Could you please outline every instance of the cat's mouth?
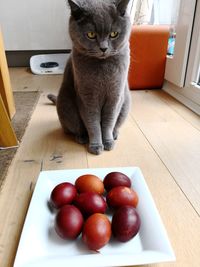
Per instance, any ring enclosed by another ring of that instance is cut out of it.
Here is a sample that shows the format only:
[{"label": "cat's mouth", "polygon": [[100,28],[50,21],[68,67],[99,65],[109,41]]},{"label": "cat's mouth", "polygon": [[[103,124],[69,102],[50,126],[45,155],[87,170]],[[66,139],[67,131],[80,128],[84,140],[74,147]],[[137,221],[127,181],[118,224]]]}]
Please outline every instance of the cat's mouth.
[{"label": "cat's mouth", "polygon": [[97,53],[91,52],[93,53],[89,52],[88,54],[89,56],[101,59],[105,59],[111,56],[113,56],[117,53],[112,52],[108,53],[108,52]]},{"label": "cat's mouth", "polygon": [[110,54],[102,53],[100,56],[100,58],[104,59],[108,57],[109,55]]}]

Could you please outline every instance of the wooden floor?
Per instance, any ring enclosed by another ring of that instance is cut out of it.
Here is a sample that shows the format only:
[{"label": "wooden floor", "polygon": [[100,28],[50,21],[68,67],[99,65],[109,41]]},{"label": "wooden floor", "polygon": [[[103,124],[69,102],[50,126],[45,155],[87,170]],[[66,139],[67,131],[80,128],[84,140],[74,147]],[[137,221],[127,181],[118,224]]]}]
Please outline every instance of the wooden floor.
[{"label": "wooden floor", "polygon": [[15,91],[40,90],[41,96],[27,128],[24,137],[10,168],[0,196],[0,267],[7,267],[12,266],[24,220],[29,203],[39,172],[43,170],[82,168],[128,166],[137,166],[141,168],[166,228],[177,258],[175,263],[168,263],[148,266],[159,266],[200,267],[200,262],[200,129],[200,118],[188,109],[161,90],[132,91],[132,107],[129,117],[121,130],[119,138],[113,151],[105,152],[98,156],[89,154],[85,146],[78,145],[71,139],[63,135],[57,116],[55,107],[49,104],[46,95],[51,92],[56,94],[61,82],[61,76],[33,75],[27,70],[23,68],[10,69],[12,86]]}]

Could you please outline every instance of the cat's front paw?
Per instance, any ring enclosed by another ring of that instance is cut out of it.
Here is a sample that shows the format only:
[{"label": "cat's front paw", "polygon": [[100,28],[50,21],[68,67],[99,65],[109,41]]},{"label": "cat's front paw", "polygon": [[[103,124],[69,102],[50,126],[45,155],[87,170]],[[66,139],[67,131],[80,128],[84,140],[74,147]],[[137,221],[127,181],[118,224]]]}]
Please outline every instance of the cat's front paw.
[{"label": "cat's front paw", "polygon": [[88,151],[93,154],[98,155],[102,153],[100,152],[102,152],[104,148],[102,144],[89,144]]},{"label": "cat's front paw", "polygon": [[114,142],[115,144],[114,140],[104,140],[103,142],[104,146],[104,150],[110,151],[111,150],[114,148]]}]

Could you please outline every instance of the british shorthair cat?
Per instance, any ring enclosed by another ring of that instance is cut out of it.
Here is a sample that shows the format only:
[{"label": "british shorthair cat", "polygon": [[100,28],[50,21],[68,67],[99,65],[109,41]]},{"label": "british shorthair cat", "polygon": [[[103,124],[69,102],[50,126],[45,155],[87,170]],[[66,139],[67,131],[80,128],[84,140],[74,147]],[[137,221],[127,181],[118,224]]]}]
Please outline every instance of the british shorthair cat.
[{"label": "british shorthair cat", "polygon": [[117,139],[119,128],[126,118],[129,111],[130,103],[130,94],[127,79],[130,55],[129,52],[129,40],[131,25],[129,16],[127,13],[127,7],[129,0],[68,0],[71,11],[69,26],[69,31],[72,42],[72,51],[69,59],[66,65],[62,84],[58,96],[48,95],[49,99],[56,102],[58,116],[64,131],[74,135],[77,142],[83,144],[88,143],[88,151],[94,154],[98,155],[104,150],[109,150],[113,149],[116,138]]}]

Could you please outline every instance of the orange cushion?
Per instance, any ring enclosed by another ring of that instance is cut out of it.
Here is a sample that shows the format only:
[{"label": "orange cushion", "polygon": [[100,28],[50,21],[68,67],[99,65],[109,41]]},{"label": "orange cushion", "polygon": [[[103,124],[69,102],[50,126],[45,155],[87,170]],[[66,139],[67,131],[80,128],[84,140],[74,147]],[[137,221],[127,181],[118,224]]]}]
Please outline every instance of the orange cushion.
[{"label": "orange cushion", "polygon": [[133,25],[131,34],[130,39],[130,51],[131,55],[130,62],[130,66],[128,78],[130,89],[140,89],[157,88],[161,88],[163,84],[166,60],[168,42],[169,34],[169,26],[155,25]]}]

